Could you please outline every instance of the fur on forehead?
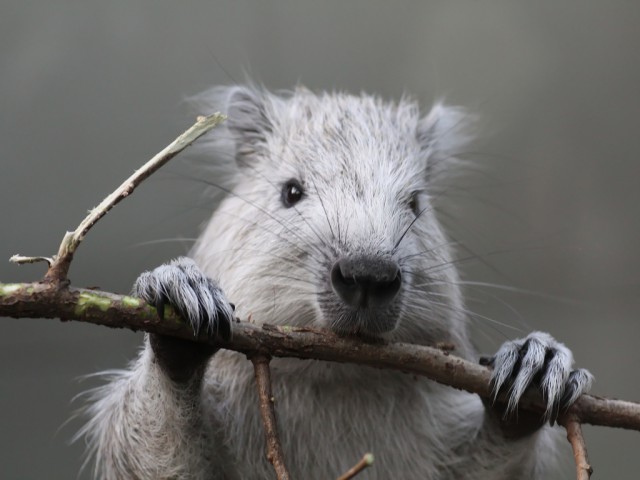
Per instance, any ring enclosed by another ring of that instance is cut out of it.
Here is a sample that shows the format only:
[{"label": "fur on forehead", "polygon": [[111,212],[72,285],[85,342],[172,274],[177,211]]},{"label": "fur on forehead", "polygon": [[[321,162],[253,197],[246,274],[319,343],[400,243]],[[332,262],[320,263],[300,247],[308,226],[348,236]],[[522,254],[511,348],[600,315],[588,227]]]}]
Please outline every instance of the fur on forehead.
[{"label": "fur on forehead", "polygon": [[353,95],[334,92],[314,93],[303,87],[288,91],[272,93],[256,85],[215,87],[190,99],[200,115],[219,111],[228,115],[227,121],[196,144],[197,155],[216,161],[206,163],[213,171],[216,181],[230,189],[241,178],[243,166],[250,166],[266,156],[267,151],[276,152],[286,148],[315,153],[327,153],[352,149],[366,155],[368,151],[379,156],[413,162],[427,180],[432,181],[451,171],[461,149],[471,140],[470,127],[474,118],[461,108],[448,106],[437,102],[426,116],[421,115],[418,104],[406,96],[397,102],[389,102],[368,94]]}]

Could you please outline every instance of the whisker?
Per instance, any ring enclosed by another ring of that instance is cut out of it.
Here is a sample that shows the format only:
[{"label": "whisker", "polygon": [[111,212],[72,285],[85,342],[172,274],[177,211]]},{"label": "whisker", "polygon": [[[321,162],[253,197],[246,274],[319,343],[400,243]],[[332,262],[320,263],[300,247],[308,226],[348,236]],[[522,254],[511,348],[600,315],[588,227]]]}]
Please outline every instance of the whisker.
[{"label": "whisker", "polygon": [[[494,326],[498,326],[510,329],[516,331],[522,331],[521,329],[481,314],[464,307],[456,307],[447,303],[435,301],[429,301],[429,304],[448,311],[465,314],[468,318],[473,319],[482,320],[488,322]],[[410,301],[409,300],[408,305],[413,306],[416,308],[420,305]]]},{"label": "whisker", "polygon": [[218,209],[217,213],[227,215],[243,221],[249,225],[254,226],[272,235],[286,243],[292,247],[297,251],[303,253],[308,252],[305,249],[279,233],[272,230],[268,228],[264,225],[252,219],[247,219],[236,214],[222,209]]},{"label": "whisker", "polygon": [[422,215],[424,213],[427,211],[433,209],[431,208],[433,207],[429,206],[421,210],[410,223],[408,226],[401,235],[397,242],[395,244],[392,250],[396,250],[406,235],[416,222]]},{"label": "whisker", "polygon": [[404,256],[399,258],[398,261],[400,263],[412,258],[428,254],[428,253],[432,253],[438,249],[454,246],[458,244],[455,240],[450,242],[446,242],[431,248],[415,253]]},{"label": "whisker", "polygon": [[172,238],[168,238],[152,240],[147,241],[137,242],[131,245],[130,244],[130,248],[136,248],[153,245],[159,244],[170,243],[178,243],[183,242],[194,243],[199,239],[191,237],[174,237]]},{"label": "whisker", "polygon": [[[322,245],[330,246],[329,242],[309,223],[307,219],[299,210],[296,205],[293,205],[293,209],[305,223],[317,238]],[[280,190],[280,187],[271,181],[261,172],[257,168],[253,167],[251,169],[273,187],[279,194]],[[329,226],[331,230],[330,222]],[[322,205],[322,199],[321,202]],[[327,219],[328,222],[328,216]]]},{"label": "whisker", "polygon": [[[324,203],[323,199],[314,180],[313,182],[314,188],[318,197],[327,222],[329,228],[333,239],[335,240],[336,238],[333,228],[330,221],[329,216]],[[338,231],[338,235],[337,239],[339,244],[341,243],[340,235],[339,220],[337,225]]]},{"label": "whisker", "polygon": [[289,227],[282,219],[271,213],[269,211],[252,201],[222,185],[207,179],[201,178],[193,178],[192,176],[191,180],[197,181],[216,188],[229,195],[237,198],[248,205],[263,213],[280,225],[289,233],[300,240],[306,247],[313,250],[318,254],[324,253],[312,244],[308,243],[306,239],[302,238],[299,233]]}]

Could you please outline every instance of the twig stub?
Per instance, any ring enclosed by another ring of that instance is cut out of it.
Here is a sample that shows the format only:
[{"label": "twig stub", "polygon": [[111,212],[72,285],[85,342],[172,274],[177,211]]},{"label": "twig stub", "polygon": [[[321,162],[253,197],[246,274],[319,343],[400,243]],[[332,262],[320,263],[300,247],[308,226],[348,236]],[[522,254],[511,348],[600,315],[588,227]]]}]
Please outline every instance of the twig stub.
[{"label": "twig stub", "polygon": [[43,262],[47,262],[50,267],[53,262],[55,258],[40,256],[35,256],[33,257],[25,256],[18,254],[14,254],[16,255],[11,256],[9,260],[11,263],[22,264]]},{"label": "twig stub", "polygon": [[346,472],[337,479],[340,480],[349,480],[353,478],[365,469],[373,464],[374,461],[374,457],[372,453],[366,453],[359,462]]}]

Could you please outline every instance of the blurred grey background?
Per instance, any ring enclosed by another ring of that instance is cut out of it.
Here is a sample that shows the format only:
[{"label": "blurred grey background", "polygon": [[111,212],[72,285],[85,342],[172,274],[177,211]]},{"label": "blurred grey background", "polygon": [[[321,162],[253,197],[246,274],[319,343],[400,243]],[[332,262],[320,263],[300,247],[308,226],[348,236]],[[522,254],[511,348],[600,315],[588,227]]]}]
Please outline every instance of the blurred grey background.
[{"label": "blurred grey background", "polygon": [[[65,230],[75,228],[84,215],[129,174],[193,122],[182,99],[209,86],[243,81],[245,74],[271,88],[288,88],[299,82],[313,89],[366,90],[392,99],[410,91],[427,107],[438,97],[466,107],[481,116],[481,137],[466,156],[473,164],[443,202],[443,219],[464,247],[459,254],[465,279],[473,283],[467,289],[479,345],[489,353],[505,340],[535,329],[546,330],[572,347],[579,364],[590,369],[597,378],[595,393],[640,401],[639,299],[640,233],[638,173],[640,101],[640,3],[620,1],[520,2],[313,1],[59,2],[4,0],[0,5],[0,143],[2,150],[0,177],[0,281],[31,281],[43,275],[43,265],[14,266],[6,261],[11,254],[53,255]],[[71,399],[97,382],[78,378],[100,370],[124,367],[135,355],[142,335],[72,322],[2,319],[0,327],[0,479],[75,478],[82,462],[83,444],[67,445],[80,423],[65,423],[80,404]],[[79,250],[70,274],[74,284],[126,293],[138,273],[185,252],[212,208],[187,156],[178,157],[99,223]],[[595,478],[637,478],[638,433],[586,427],[586,432]],[[560,444],[561,469],[555,478],[574,478],[570,447]],[[503,284],[506,289],[479,284]]]}]

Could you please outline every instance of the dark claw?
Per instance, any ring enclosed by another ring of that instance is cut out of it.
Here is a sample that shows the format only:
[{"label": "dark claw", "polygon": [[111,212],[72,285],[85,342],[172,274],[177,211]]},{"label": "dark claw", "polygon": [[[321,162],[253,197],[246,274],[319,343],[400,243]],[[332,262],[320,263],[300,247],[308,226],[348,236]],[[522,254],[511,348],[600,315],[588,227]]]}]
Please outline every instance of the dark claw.
[{"label": "dark claw", "polygon": [[576,390],[575,386],[571,385],[568,385],[560,401],[563,410],[564,410],[568,409],[571,405],[572,404],[571,400],[572,398],[575,394]]},{"label": "dark claw", "polygon": [[549,413],[549,421],[551,426],[554,426],[560,413],[561,401],[555,401],[553,404]]},{"label": "dark claw", "polygon": [[[160,319],[164,321],[167,305],[191,327],[195,337],[205,334],[211,336],[217,335],[226,340],[231,339],[231,323],[234,319],[233,310],[236,307],[230,304],[217,284],[200,270],[192,260],[187,258],[179,258],[150,272],[145,272],[138,277],[133,288],[133,295],[140,297],[155,308]],[[149,340],[157,361],[170,378],[178,382],[187,381],[197,373],[203,373],[207,360],[218,350],[209,344],[194,342],[161,335],[151,334]]]},{"label": "dark claw", "polygon": [[231,326],[230,322],[225,319],[223,320],[219,320],[217,324],[218,328],[218,330],[217,334],[225,341],[229,341],[231,338]]},{"label": "dark claw", "polygon": [[495,358],[494,357],[486,356],[481,356],[479,360],[480,365],[486,366],[489,367],[493,367],[494,365]]},{"label": "dark claw", "polygon": [[526,338],[505,343],[492,358],[481,358],[481,364],[491,366],[493,370],[491,384],[495,398],[504,394],[508,400],[503,419],[516,412],[521,398],[528,388],[537,387],[540,391],[547,406],[546,412],[538,425],[548,421],[553,425],[562,411],[567,408],[583,393],[589,390],[593,379],[592,375],[586,370],[571,370],[573,359],[571,352],[562,344],[543,332],[534,332]]},{"label": "dark claw", "polygon": [[560,402],[563,410],[567,410],[584,390],[584,383],[590,382],[589,377],[591,375],[582,370],[574,370],[570,375],[568,379]]},{"label": "dark claw", "polygon": [[155,305],[158,315],[161,320],[164,320],[165,316],[165,302],[161,295],[156,298]]},{"label": "dark claw", "polygon": [[233,319],[233,310],[235,306],[230,305],[217,284],[200,271],[193,261],[187,258],[179,258],[152,271],[141,274],[134,284],[133,294],[142,298],[148,303],[156,307],[160,319],[165,319],[165,306],[170,305],[178,315],[191,325],[195,337],[202,334],[217,335],[227,340],[231,337],[231,323]]}]

